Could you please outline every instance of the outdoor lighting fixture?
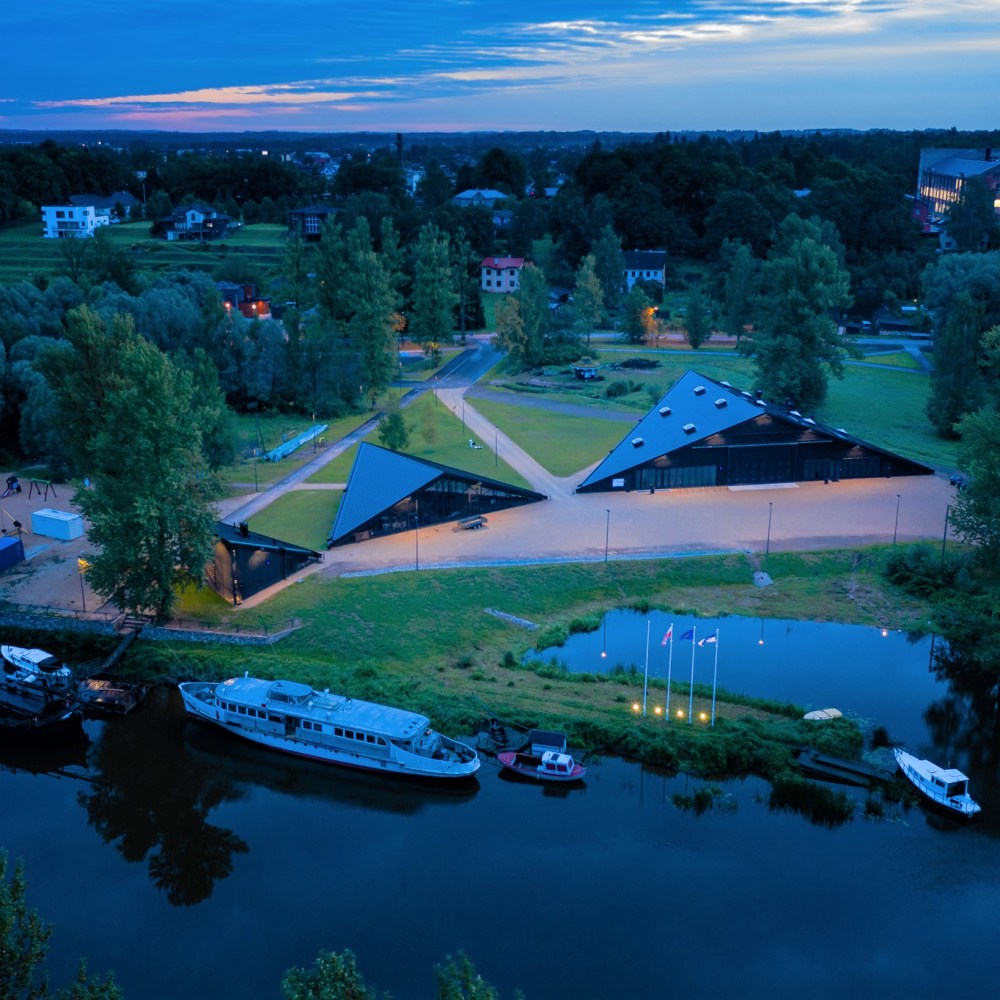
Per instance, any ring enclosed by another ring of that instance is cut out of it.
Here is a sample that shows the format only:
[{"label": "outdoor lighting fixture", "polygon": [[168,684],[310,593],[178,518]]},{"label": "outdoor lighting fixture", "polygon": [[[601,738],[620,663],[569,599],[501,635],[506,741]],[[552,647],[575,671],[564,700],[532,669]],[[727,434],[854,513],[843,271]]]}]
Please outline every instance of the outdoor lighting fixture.
[{"label": "outdoor lighting fixture", "polygon": [[676,713],[677,719],[681,719],[685,716],[684,715],[683,709],[678,709]]},{"label": "outdoor lighting fixture", "polygon": [[708,716],[706,712],[701,712],[700,714],[699,712],[699,717],[700,721],[707,721]]},{"label": "outdoor lighting fixture", "polygon": [[661,714],[662,710],[660,706],[654,706],[654,714],[659,715]]}]

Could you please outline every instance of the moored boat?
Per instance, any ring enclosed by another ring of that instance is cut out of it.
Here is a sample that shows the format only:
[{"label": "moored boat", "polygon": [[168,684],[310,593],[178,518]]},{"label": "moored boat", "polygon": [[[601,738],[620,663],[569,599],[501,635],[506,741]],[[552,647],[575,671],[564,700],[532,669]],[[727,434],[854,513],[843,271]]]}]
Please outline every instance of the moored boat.
[{"label": "moored boat", "polygon": [[83,737],[82,710],[79,705],[57,696],[46,697],[33,692],[17,689],[0,689],[0,738],[11,741],[26,742],[59,741]]},{"label": "moored boat", "polygon": [[24,684],[50,690],[69,691],[75,686],[74,672],[56,657],[44,650],[10,645],[0,645],[0,655],[4,659],[3,672],[4,682],[9,686],[19,686]]},{"label": "moored boat", "polygon": [[571,755],[554,751],[546,751],[539,755],[515,751],[503,751],[497,754],[497,759],[504,768],[523,776],[544,781],[565,782],[582,780],[587,774],[586,767],[576,762]]},{"label": "moored boat", "polygon": [[566,737],[563,733],[541,730],[530,730],[526,744],[519,750],[505,750],[497,753],[496,758],[503,768],[523,776],[544,781],[565,782],[582,780],[586,776],[587,768],[576,761],[568,751]]},{"label": "moored boat", "polygon": [[453,779],[471,777],[481,764],[474,748],[432,730],[426,717],[418,713],[342,696],[287,680],[266,680],[246,676],[219,682],[184,682],[178,686],[188,715],[221,728],[258,745],[321,762],[381,772],[427,778]]},{"label": "moored boat", "polygon": [[972,799],[968,792],[968,778],[962,771],[949,768],[942,768],[930,761],[918,758],[897,747],[893,751],[897,762],[903,773],[925,797],[935,804],[957,814],[967,817],[972,817],[981,811],[980,805]]}]

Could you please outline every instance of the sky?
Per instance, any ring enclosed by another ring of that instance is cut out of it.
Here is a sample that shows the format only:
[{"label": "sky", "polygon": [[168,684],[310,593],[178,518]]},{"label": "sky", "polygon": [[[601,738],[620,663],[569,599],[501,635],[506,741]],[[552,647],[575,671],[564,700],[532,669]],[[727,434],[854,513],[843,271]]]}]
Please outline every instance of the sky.
[{"label": "sky", "polygon": [[239,0],[5,0],[0,11],[0,129],[157,129],[175,131],[426,131],[583,130],[637,132],[704,130],[995,128],[1000,77],[1000,0],[520,0]]}]

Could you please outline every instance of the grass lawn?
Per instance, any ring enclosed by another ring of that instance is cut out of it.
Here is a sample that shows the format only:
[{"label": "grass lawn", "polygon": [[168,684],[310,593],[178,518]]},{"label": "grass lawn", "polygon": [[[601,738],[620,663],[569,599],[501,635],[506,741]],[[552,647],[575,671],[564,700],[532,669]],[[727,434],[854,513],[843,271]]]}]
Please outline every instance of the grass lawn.
[{"label": "grass lawn", "polygon": [[908,352],[901,350],[888,353],[874,353],[865,355],[865,363],[911,369],[919,371],[923,370],[918,360]]},{"label": "grass lawn", "polygon": [[249,523],[253,531],[322,552],[325,548],[336,513],[343,495],[341,491],[329,489],[296,489],[283,494],[267,507],[252,516]]},{"label": "grass lawn", "polygon": [[503,403],[487,399],[476,398],[472,405],[533,457],[552,474],[561,477],[570,476],[603,457],[628,432],[628,425],[620,422],[566,415]]},{"label": "grass lawn", "polygon": [[[113,242],[131,253],[140,273],[152,275],[183,269],[211,272],[228,260],[239,261],[258,271],[263,279],[279,264],[283,253],[287,228],[280,225],[257,224],[236,229],[224,240],[202,243],[182,241],[171,242],[149,236],[149,223],[145,221],[118,224],[106,228]],[[13,284],[36,275],[56,276],[65,269],[59,240],[42,238],[40,220],[36,222],[0,229],[0,284]]]}]

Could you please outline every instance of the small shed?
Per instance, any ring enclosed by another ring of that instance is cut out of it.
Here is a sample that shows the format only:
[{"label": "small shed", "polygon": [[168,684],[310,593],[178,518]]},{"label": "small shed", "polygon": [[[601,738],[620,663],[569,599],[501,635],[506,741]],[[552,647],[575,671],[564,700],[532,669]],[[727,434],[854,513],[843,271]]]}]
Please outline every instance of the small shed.
[{"label": "small shed", "polygon": [[82,517],[75,513],[48,508],[43,508],[32,512],[32,532],[37,535],[45,536],[67,541],[84,536],[84,529]]},{"label": "small shed", "polygon": [[22,541],[20,537],[11,536],[0,538],[0,571],[7,570],[25,559],[25,555]]}]

